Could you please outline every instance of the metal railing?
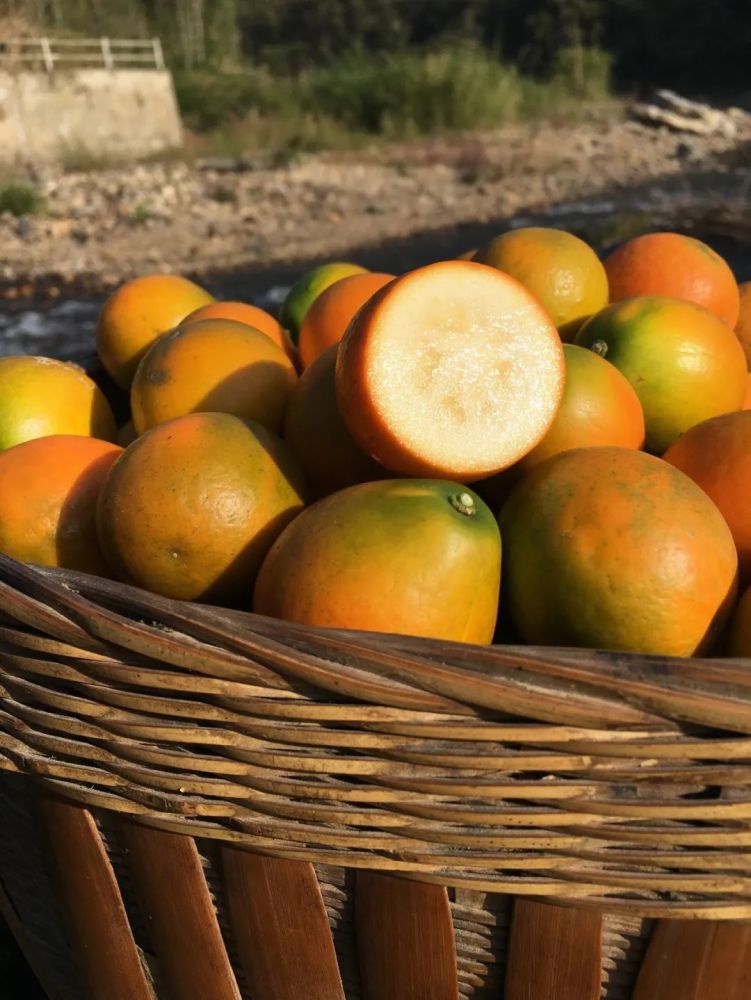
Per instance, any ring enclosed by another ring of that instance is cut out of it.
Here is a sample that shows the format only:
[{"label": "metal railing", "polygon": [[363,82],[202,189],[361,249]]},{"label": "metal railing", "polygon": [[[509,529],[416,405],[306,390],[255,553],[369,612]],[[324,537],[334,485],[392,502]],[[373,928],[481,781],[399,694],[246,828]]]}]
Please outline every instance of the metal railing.
[{"label": "metal railing", "polygon": [[160,38],[140,39],[117,39],[104,37],[96,39],[66,39],[41,37],[30,38],[0,39],[0,68],[43,69],[50,74],[59,68],[103,68],[107,69],[140,68],[163,70],[165,66]]}]

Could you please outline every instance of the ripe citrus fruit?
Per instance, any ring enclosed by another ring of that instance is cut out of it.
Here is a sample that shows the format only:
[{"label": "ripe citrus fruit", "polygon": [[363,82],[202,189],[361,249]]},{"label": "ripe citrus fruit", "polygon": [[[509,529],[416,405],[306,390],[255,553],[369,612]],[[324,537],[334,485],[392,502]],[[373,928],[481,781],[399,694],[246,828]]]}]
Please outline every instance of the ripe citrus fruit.
[{"label": "ripe citrus fruit", "polygon": [[215,301],[199,308],[188,315],[181,321],[180,325],[208,319],[225,319],[243,323],[263,332],[288,354],[291,360],[295,360],[295,349],[283,327],[271,314],[256,306],[248,303],[236,301]]},{"label": "ripe citrus fruit", "polygon": [[107,565],[99,547],[96,529],[96,504],[101,487],[114,461],[123,452],[119,446],[95,438],[71,435],[53,435],[21,443],[0,453],[0,551],[17,559],[33,563],[107,575]]},{"label": "ripe citrus fruit", "polygon": [[740,305],[738,319],[735,327],[735,331],[742,346],[745,354],[748,368],[751,372],[751,281],[739,284]]},{"label": "ripe citrus fruit", "polygon": [[297,465],[284,444],[262,426],[222,413],[194,413],[157,426],[136,440],[115,463],[100,495],[98,510],[99,539],[111,565],[121,579],[162,595],[187,600],[225,601],[251,588],[259,565],[280,531],[302,508],[302,478]]},{"label": "ripe citrus fruit", "polygon": [[306,367],[331,345],[338,344],[351,320],[360,308],[371,298],[373,294],[393,279],[394,275],[372,272],[367,272],[343,278],[327,288],[317,297],[307,312],[301,326],[298,346],[301,364]]},{"label": "ripe citrus fruit", "polygon": [[710,419],[687,430],[664,454],[664,459],[690,477],[714,502],[727,521],[738,550],[741,580],[751,580],[751,518],[748,513],[751,494],[751,411],[738,411]]},{"label": "ripe citrus fruit", "polygon": [[744,397],[741,406],[742,411],[751,409],[751,372],[749,372],[746,377],[746,387]]},{"label": "ripe citrus fruit", "polygon": [[357,485],[318,501],[286,528],[271,549],[260,570],[255,588],[254,609],[259,613],[305,624],[406,634],[489,644],[496,621],[501,562],[501,542],[497,525],[491,513],[477,495],[458,484],[436,480],[395,480]]},{"label": "ripe citrus fruit", "polygon": [[344,424],[337,405],[335,382],[335,370],[338,345],[335,344],[316,359],[302,374],[290,396],[285,414],[283,436],[300,463],[308,481],[318,494],[322,496],[358,483],[388,478],[387,471],[359,448]]},{"label": "ripe citrus fruit", "polygon": [[603,356],[623,373],[635,389],[644,409],[647,450],[660,454],[682,433],[693,425],[718,414],[739,409],[745,392],[746,378],[745,358],[737,338],[730,328],[705,309],[685,300],[660,296],[642,296],[614,303],[590,319],[577,335],[576,344],[588,347]]},{"label": "ripe citrus fruit", "polygon": [[608,283],[603,265],[592,248],[582,240],[568,232],[554,228],[538,227],[524,227],[503,234],[475,253],[474,260],[497,268],[514,277],[530,290],[549,312],[563,340],[571,340],[582,323],[590,316],[608,304]]},{"label": "ripe citrus fruit", "polygon": [[214,301],[213,296],[193,282],[179,276],[167,274],[154,274],[136,278],[120,286],[106,301],[99,315],[96,330],[97,351],[104,367],[115,382],[123,389],[129,388],[139,361],[147,349],[159,336],[175,327],[190,313],[202,306]]},{"label": "ripe citrus fruit", "polygon": [[160,423],[191,412],[222,412],[257,421],[272,430],[279,431],[287,399],[297,377],[293,364],[281,348],[259,330],[232,320],[214,319],[185,324],[159,339],[144,356],[137,370],[131,390],[131,407],[135,429],[139,434]]},{"label": "ripe citrus fruit", "polygon": [[748,587],[742,595],[735,610],[728,629],[727,650],[727,655],[733,657],[751,657],[751,587]]},{"label": "ripe citrus fruit", "polygon": [[730,268],[723,258],[704,243],[694,238],[671,232],[656,232],[638,236],[623,243],[606,258],[604,263],[610,286],[610,295],[612,303],[635,296],[650,295],[662,295],[687,300],[707,309],[733,329],[738,317],[739,305],[738,285]]},{"label": "ripe citrus fruit", "polygon": [[549,429],[561,400],[564,384],[563,345],[546,311],[519,282],[500,271],[468,261],[449,261],[428,265],[396,279],[376,293],[350,324],[338,350],[336,379],[338,402],[346,425],[362,449],[395,473],[473,481],[508,467],[533,448]]},{"label": "ripe citrus fruit", "polygon": [[529,472],[501,510],[500,523],[504,549],[504,599],[524,640],[537,644],[575,646],[671,655],[688,656],[708,650],[732,610],[736,592],[737,557],[730,530],[716,506],[689,478],[662,460],[631,448],[580,448],[556,455]]},{"label": "ripe citrus fruit", "polygon": [[540,443],[520,461],[522,468],[529,469],[555,454],[578,447],[611,445],[639,449],[643,446],[645,435],[644,415],[640,401],[632,385],[616,367],[589,349],[565,343],[566,382],[562,401],[552,425]]},{"label": "ripe citrus fruit", "polygon": [[116,424],[109,403],[94,381],[78,365],[42,357],[24,356],[9,356],[0,359],[0,450],[33,439],[55,434],[91,436],[106,440],[115,440]]},{"label": "ripe citrus fruit", "polygon": [[280,309],[280,322],[291,336],[293,343],[297,343],[300,329],[306,313],[317,297],[327,288],[338,280],[351,275],[366,272],[365,268],[349,262],[331,262],[316,267],[301,277],[290,289]]}]

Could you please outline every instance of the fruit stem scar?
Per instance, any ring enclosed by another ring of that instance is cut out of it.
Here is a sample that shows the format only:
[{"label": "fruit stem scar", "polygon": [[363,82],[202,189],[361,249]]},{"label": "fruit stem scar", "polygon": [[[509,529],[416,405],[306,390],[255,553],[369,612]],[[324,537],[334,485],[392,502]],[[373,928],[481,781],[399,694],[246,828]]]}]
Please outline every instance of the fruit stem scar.
[{"label": "fruit stem scar", "polygon": [[602,357],[606,356],[608,352],[608,345],[605,341],[597,339],[593,342],[590,349],[595,353]]},{"label": "fruit stem scar", "polygon": [[466,516],[471,517],[476,515],[476,509],[473,497],[467,491],[462,493],[449,496],[449,502],[454,509]]}]

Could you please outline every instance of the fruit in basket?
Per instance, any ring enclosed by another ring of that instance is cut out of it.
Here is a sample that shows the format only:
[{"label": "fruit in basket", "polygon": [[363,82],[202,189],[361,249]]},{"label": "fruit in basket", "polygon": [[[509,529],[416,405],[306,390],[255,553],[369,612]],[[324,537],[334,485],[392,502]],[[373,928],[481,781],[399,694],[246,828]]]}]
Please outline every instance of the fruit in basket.
[{"label": "fruit in basket", "polygon": [[344,422],[361,448],[393,472],[411,476],[429,476],[470,481],[486,477],[518,461],[540,441],[552,423],[561,400],[565,377],[562,344],[549,315],[525,287],[502,271],[467,261],[446,261],[422,267],[392,281],[373,296],[350,325],[339,347],[336,376],[337,397]]},{"label": "fruit in basket", "polygon": [[635,237],[618,246],[604,261],[610,287],[610,296],[612,303],[635,296],[654,295],[674,297],[692,302],[707,309],[732,328],[737,321],[739,309],[739,295],[738,286],[732,271],[724,259],[706,244],[695,238],[672,232],[652,232]]},{"label": "fruit in basket", "polygon": [[742,346],[745,354],[748,368],[751,372],[751,281],[739,284],[740,304],[739,314],[735,327],[735,331]]},{"label": "fruit in basket", "polygon": [[0,450],[37,438],[55,434],[84,435],[112,441],[116,434],[116,423],[108,402],[96,384],[78,365],[43,357],[25,356],[8,356],[0,359]]},{"label": "fruit in basket", "polygon": [[275,432],[279,430],[287,399],[297,379],[295,368],[286,353],[261,331],[232,320],[213,319],[184,324],[160,338],[145,354],[136,372],[131,389],[131,407],[135,429],[139,434],[167,420],[193,412],[222,412],[257,421]]},{"label": "fruit in basket", "polygon": [[107,565],[99,546],[96,529],[96,503],[103,483],[114,461],[123,452],[119,446],[96,438],[73,435],[52,435],[19,444],[0,453],[0,551],[16,559],[33,563],[107,575]]},{"label": "fruit in basket", "polygon": [[359,309],[381,288],[393,279],[394,275],[372,272],[366,272],[341,279],[322,292],[307,311],[300,330],[298,347],[301,364],[305,368],[330,346],[339,343],[350,322]]},{"label": "fruit in basket", "polygon": [[96,330],[96,348],[102,364],[117,385],[124,389],[129,388],[141,357],[158,337],[177,326],[186,316],[198,308],[214,301],[213,296],[195,283],[177,275],[165,274],[154,274],[138,277],[121,285],[106,301],[99,315]]},{"label": "fruit in basket", "polygon": [[514,277],[530,290],[550,314],[563,340],[570,341],[585,319],[609,304],[608,283],[604,268],[595,251],[585,242],[567,231],[545,227],[524,227],[504,233],[476,252],[473,260],[493,266]]},{"label": "fruit in basket", "polygon": [[670,655],[689,656],[709,650],[731,612],[736,595],[737,557],[730,529],[712,500],[687,476],[663,460],[630,448],[580,448],[556,455],[529,472],[502,508],[499,519],[504,546],[504,580],[503,607],[510,612],[523,640],[533,644],[577,646]]},{"label": "fruit in basket", "polygon": [[437,480],[393,480],[361,484],[338,492],[310,506],[284,530],[270,550],[259,573],[254,594],[255,612],[304,624],[406,634],[479,643],[491,642],[496,621],[501,564],[501,538],[491,511],[476,494],[459,484]]},{"label": "fruit in basket", "polygon": [[552,425],[540,443],[520,461],[522,468],[527,470],[555,454],[578,447],[609,445],[641,449],[644,443],[645,430],[643,409],[634,388],[621,372],[606,360],[591,351],[577,345],[565,344],[566,383],[561,404]]},{"label": "fruit in basket", "polygon": [[746,386],[746,363],[739,341],[731,329],[706,309],[684,300],[662,296],[641,296],[614,303],[591,318],[578,333],[576,343],[591,349],[616,366],[632,384],[642,404],[646,427],[646,450],[660,455],[682,433],[692,426],[718,414],[740,409]]},{"label": "fruit in basket", "polygon": [[238,301],[215,301],[199,308],[185,317],[179,325],[183,325],[201,320],[218,319],[231,320],[243,323],[263,332],[288,354],[291,360],[295,360],[296,352],[287,333],[278,321],[271,314],[255,305]]},{"label": "fruit in basket", "polygon": [[304,485],[299,467],[284,443],[262,426],[224,413],[195,413],[158,425],[131,444],[114,465],[101,491],[98,508],[98,533],[103,550],[119,578],[165,596],[188,600],[227,601],[250,590],[262,559],[284,526],[303,508]]},{"label": "fruit in basket", "polygon": [[350,262],[330,262],[316,267],[306,273],[291,287],[281,306],[279,316],[280,322],[290,335],[293,343],[297,343],[301,325],[308,310],[317,297],[327,288],[340,279],[356,274],[366,272],[365,268]]},{"label": "fruit in basket", "polygon": [[308,481],[318,495],[323,496],[357,483],[388,478],[388,472],[359,448],[346,427],[340,414],[336,397],[335,370],[338,345],[334,344],[305,369],[291,393],[285,414],[283,437],[299,461]]},{"label": "fruit in basket", "polygon": [[690,477],[715,503],[729,525],[738,550],[740,576],[743,581],[751,580],[751,468],[751,411],[740,411],[722,415],[692,427],[665,452],[664,459]]}]

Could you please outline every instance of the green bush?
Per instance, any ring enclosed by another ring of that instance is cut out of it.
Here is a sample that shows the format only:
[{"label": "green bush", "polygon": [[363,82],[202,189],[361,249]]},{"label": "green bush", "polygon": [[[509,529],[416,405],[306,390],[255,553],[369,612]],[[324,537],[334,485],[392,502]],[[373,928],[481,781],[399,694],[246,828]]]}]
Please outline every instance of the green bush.
[{"label": "green bush", "polygon": [[461,130],[492,128],[525,117],[550,115],[608,95],[609,63],[605,53],[585,48],[562,50],[547,80],[528,78],[468,40],[428,50],[399,50],[390,53],[354,51],[324,66],[307,70],[296,77],[273,75],[270,70],[256,67],[231,73],[189,72],[175,75],[176,90],[183,119],[194,132],[211,134],[217,145],[238,152],[247,147],[294,152],[351,145],[367,137],[401,138]]},{"label": "green bush", "polygon": [[314,108],[340,120],[351,128],[378,135],[403,136],[461,129],[491,127],[516,118],[523,112],[524,82],[515,69],[506,66],[470,42],[448,48],[425,52],[406,51],[368,56],[358,53],[342,58],[328,67],[312,71],[303,82],[307,99]]},{"label": "green bush", "polygon": [[26,215],[39,213],[43,208],[44,200],[39,191],[31,185],[23,182],[11,182],[0,187],[0,213],[9,212],[13,215],[18,217]]},{"label": "green bush", "polygon": [[259,114],[289,116],[297,111],[294,92],[290,81],[282,77],[274,77],[262,69],[248,69],[231,73],[217,73],[204,71],[176,73],[174,77],[177,100],[183,119],[190,128],[200,132],[211,130],[253,111]]}]

